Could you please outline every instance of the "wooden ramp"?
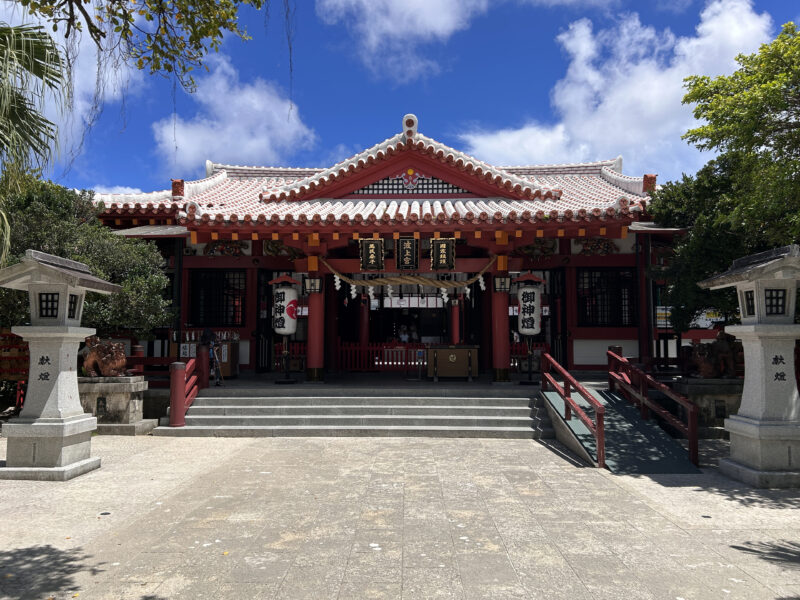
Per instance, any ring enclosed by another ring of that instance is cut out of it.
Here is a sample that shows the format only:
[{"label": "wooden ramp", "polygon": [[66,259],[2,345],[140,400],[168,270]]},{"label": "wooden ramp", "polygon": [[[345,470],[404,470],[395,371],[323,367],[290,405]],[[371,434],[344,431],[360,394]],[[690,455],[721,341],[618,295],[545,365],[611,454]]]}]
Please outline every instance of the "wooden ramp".
[{"label": "wooden ramp", "polygon": [[[629,474],[699,474],[700,470],[691,463],[684,447],[660,427],[654,419],[644,420],[640,417],[638,409],[618,395],[607,390],[599,390],[587,387],[593,396],[606,407],[605,418],[605,459],[607,468],[614,473]],[[547,391],[540,394],[552,406],[551,418],[560,418],[565,427],[556,427],[556,434],[561,440],[561,432],[568,431],[567,435],[571,435],[573,444],[577,442],[592,457],[596,457],[596,440],[583,422],[576,418],[564,421],[564,401],[556,392]],[[588,412],[592,410],[588,402],[576,394],[572,398]]]}]

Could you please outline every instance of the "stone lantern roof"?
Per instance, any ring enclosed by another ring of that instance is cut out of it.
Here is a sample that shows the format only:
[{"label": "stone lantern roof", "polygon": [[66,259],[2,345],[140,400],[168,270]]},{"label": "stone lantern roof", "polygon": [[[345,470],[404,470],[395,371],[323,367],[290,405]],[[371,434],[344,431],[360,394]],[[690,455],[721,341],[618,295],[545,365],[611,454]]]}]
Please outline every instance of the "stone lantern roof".
[{"label": "stone lantern roof", "polygon": [[45,253],[28,249],[20,263],[0,270],[0,287],[28,291],[31,284],[52,283],[66,284],[74,288],[81,288],[86,291],[108,294],[119,292],[121,287],[93,276],[86,264]]},{"label": "stone lantern roof", "polygon": [[703,289],[717,289],[734,286],[741,283],[751,282],[760,279],[800,279],[800,246],[795,244],[751,255],[735,260],[727,271],[697,283]]}]

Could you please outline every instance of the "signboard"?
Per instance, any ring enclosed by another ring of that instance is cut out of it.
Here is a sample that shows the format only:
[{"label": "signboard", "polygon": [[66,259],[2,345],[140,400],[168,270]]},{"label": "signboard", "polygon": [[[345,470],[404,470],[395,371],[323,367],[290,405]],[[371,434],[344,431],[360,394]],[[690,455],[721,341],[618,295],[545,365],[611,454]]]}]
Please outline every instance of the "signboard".
[{"label": "signboard", "polygon": [[413,238],[399,238],[397,242],[396,263],[398,270],[411,270],[415,271],[419,269],[418,239]]},{"label": "signboard", "polygon": [[384,244],[383,239],[359,239],[360,247],[360,252],[361,262],[360,267],[362,271],[377,270],[384,270]]},{"label": "signboard", "polygon": [[541,295],[539,286],[528,285],[520,287],[518,291],[519,312],[518,325],[519,334],[529,336],[536,335],[541,332]]},{"label": "signboard", "polygon": [[273,327],[276,334],[281,335],[291,335],[295,333],[297,328],[298,298],[297,289],[287,286],[282,286],[275,290],[273,296],[274,301],[273,308]]},{"label": "signboard", "polygon": [[431,270],[453,270],[455,265],[455,238],[430,239],[431,255]]}]

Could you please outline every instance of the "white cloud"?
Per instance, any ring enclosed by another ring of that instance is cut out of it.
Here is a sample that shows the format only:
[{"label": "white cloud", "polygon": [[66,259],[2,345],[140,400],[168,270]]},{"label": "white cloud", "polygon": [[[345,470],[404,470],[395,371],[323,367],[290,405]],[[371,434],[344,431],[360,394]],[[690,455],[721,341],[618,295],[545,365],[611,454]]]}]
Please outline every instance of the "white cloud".
[{"label": "white cloud", "polygon": [[668,30],[659,31],[641,24],[637,15],[626,16],[613,28],[595,33],[588,18],[577,21],[556,38],[570,58],[566,75],[552,88],[551,101],[558,120],[554,123],[531,121],[520,126],[496,131],[474,129],[461,135],[470,153],[495,164],[518,164],[570,162],[611,158],[623,153],[628,174],[659,171],[661,181],[678,178],[682,172],[693,173],[711,157],[687,145],[680,137],[694,122],[690,107],[680,104],[684,94],[683,79],[692,74],[718,75],[732,72],[736,66],[734,59],[737,54],[754,52],[771,38],[772,22],[767,13],[757,14],[749,0],[714,0],[700,13],[700,21],[693,36],[676,37]]},{"label": "white cloud", "polygon": [[659,0],[656,4],[656,9],[677,14],[685,12],[692,5],[694,0]]},{"label": "white cloud", "polygon": [[[437,74],[440,68],[435,61],[423,55],[419,49],[421,45],[432,43],[445,43],[457,32],[468,29],[472,20],[486,13],[498,1],[482,0],[316,0],[316,10],[319,17],[328,24],[345,24],[353,31],[358,40],[358,57],[375,75],[402,83],[407,83],[416,79]],[[517,3],[548,8],[562,7],[577,8],[611,8],[619,5],[620,0],[513,0]]]},{"label": "white cloud", "polygon": [[439,71],[436,63],[420,55],[417,51],[418,45],[431,42],[446,42],[455,32],[468,28],[472,18],[487,11],[490,0],[316,0],[316,11],[320,18],[328,24],[344,23],[353,29],[359,40],[359,59],[375,73],[400,82],[407,82],[424,75],[434,74]]},{"label": "white cloud", "polygon": [[238,73],[226,56],[216,55],[206,59],[211,71],[209,75],[197,79],[197,88],[191,99],[199,105],[198,113],[188,120],[180,116],[164,118],[152,125],[158,153],[163,157],[170,172],[184,174],[202,169],[206,159],[221,162],[247,165],[260,164],[282,164],[294,151],[310,147],[315,140],[315,133],[301,121],[297,108],[272,84],[259,78],[248,83],[240,81]]},{"label": "white cloud", "polygon": [[[64,39],[63,28],[53,33],[47,24],[46,29],[72,60],[72,104],[65,106],[52,97],[45,99],[44,115],[58,126],[58,150],[55,158],[64,166],[68,166],[72,159],[81,153],[83,138],[105,104],[120,101],[130,88],[131,92],[142,84],[143,76],[141,72],[124,64],[109,64],[98,58],[98,48],[88,35],[74,31],[69,40]],[[0,5],[0,21],[14,25],[38,22],[27,15],[18,2],[2,1]]]},{"label": "white cloud", "polygon": [[519,0],[520,2],[537,6],[550,7],[562,7],[585,8],[591,7],[608,8],[616,7],[620,4],[620,0]]},{"label": "white cloud", "polygon": [[107,186],[98,184],[91,187],[97,194],[139,194],[143,192],[140,188],[116,185],[117,186]]}]

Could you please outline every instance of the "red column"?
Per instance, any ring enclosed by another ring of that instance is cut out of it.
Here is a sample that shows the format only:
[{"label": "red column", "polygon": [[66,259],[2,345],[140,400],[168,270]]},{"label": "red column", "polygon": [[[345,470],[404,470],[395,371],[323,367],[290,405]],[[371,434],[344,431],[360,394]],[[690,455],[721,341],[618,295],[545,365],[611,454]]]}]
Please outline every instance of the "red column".
[{"label": "red column", "polygon": [[326,345],[326,363],[329,371],[338,369],[338,312],[339,308],[338,297],[334,284],[332,275],[328,275],[325,279],[325,319],[326,331],[325,335]]},{"label": "red column", "polygon": [[210,364],[209,355],[210,349],[208,344],[198,344],[197,348],[196,367],[196,372],[198,376],[198,389],[204,389],[209,387],[210,369]]},{"label": "red column", "polygon": [[185,417],[186,407],[185,402],[186,364],[181,362],[175,362],[170,364],[169,370],[170,376],[170,398],[169,425],[172,427],[181,427],[185,426]]},{"label": "red column", "polygon": [[366,295],[362,295],[360,302],[361,302],[359,310],[359,341],[362,352],[366,351],[369,343],[369,322],[370,300]]},{"label": "red column", "polygon": [[307,377],[309,381],[322,381],[323,377],[324,357],[324,322],[325,306],[323,292],[317,293],[310,293],[308,297],[308,336],[307,359]]},{"label": "red column", "polygon": [[450,318],[450,343],[453,345],[459,345],[461,335],[460,328],[460,307],[458,299],[453,299],[451,303]]},{"label": "red column", "polygon": [[[131,350],[131,358],[144,358],[144,347],[141,345],[132,345]],[[141,375],[144,370],[144,365],[140,363],[138,364],[134,364],[132,369],[130,369],[134,375]]]},{"label": "red column", "polygon": [[509,339],[510,333],[508,308],[509,310],[509,292],[492,292],[492,334],[494,381],[509,381],[510,353],[510,343]]},{"label": "red column", "polygon": [[481,351],[479,352],[480,358],[481,369],[486,370],[490,369],[492,364],[490,348],[492,347],[492,307],[490,286],[492,285],[491,277],[488,274],[483,276],[486,283],[486,290],[479,290],[481,311]]}]

